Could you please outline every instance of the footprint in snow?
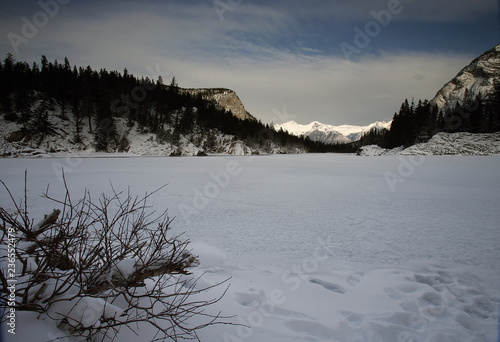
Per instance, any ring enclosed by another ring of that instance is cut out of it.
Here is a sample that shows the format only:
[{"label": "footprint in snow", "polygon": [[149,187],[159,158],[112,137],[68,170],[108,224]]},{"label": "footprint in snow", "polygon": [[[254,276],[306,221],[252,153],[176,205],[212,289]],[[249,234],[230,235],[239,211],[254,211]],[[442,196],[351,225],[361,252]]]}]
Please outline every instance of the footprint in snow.
[{"label": "footprint in snow", "polygon": [[357,273],[350,275],[346,280],[349,286],[354,287],[358,286],[361,280],[361,278],[364,274],[361,272],[357,272]]},{"label": "footprint in snow", "polygon": [[349,326],[358,328],[362,326],[363,322],[363,317],[359,314],[354,312],[346,311],[342,311],[340,312]]},{"label": "footprint in snow", "polygon": [[474,318],[481,319],[487,319],[494,315],[497,306],[485,296],[478,296],[473,299],[472,303],[464,307],[464,311]]},{"label": "footprint in snow", "polygon": [[263,299],[265,299],[265,294],[262,290],[261,292],[255,293],[235,293],[236,299],[236,300],[240,305],[248,307],[254,307],[258,305],[262,302]]},{"label": "footprint in snow", "polygon": [[284,324],[288,328],[298,334],[303,335],[309,340],[327,340],[329,341],[338,336],[337,332],[333,329],[326,326],[320,323],[312,321],[294,319],[296,320],[290,320]]},{"label": "footprint in snow", "polygon": [[439,291],[443,290],[442,289],[442,285],[449,285],[453,283],[454,279],[449,275],[445,272],[441,271],[436,272],[438,273],[432,274],[423,275],[421,274],[415,274],[414,276],[415,282],[423,284],[428,285]]},{"label": "footprint in snow", "polygon": [[399,292],[394,289],[395,288],[386,287],[384,290],[385,294],[394,301],[404,310],[411,313],[417,314],[419,313],[419,309],[412,301],[407,298],[406,298]]},{"label": "footprint in snow", "polygon": [[444,315],[447,311],[446,306],[445,308],[444,302],[440,294],[435,292],[427,292],[419,297],[419,301],[424,307],[424,313],[428,314],[428,315],[436,317]]},{"label": "footprint in snow", "polygon": [[340,294],[344,294],[345,293],[345,289],[342,286],[332,283],[319,279],[314,278],[309,280],[311,283],[320,285],[321,286],[330,291],[335,292]]}]

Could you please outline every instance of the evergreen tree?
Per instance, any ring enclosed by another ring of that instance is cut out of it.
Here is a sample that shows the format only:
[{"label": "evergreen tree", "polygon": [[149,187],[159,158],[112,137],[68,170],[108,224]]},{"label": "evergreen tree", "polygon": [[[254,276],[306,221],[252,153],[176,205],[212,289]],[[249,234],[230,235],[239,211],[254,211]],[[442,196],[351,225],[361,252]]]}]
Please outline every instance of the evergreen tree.
[{"label": "evergreen tree", "polygon": [[[285,132],[278,132],[256,120],[241,120],[211,101],[204,99],[200,93],[196,96],[192,96],[178,87],[177,81],[174,76],[169,86],[163,86],[163,80],[160,76],[156,82],[147,78],[139,79],[128,73],[126,68],[122,74],[104,69],[95,72],[90,66],[85,67],[71,66],[67,56],[62,64],[56,60],[52,63],[43,55],[38,66],[35,62],[32,66],[24,62],[17,62],[12,55],[8,54],[4,61],[0,61],[0,111],[7,120],[18,120],[17,114],[21,115],[21,121],[36,134],[53,134],[50,123],[51,115],[57,115],[57,109],[61,108],[61,119],[73,119],[75,142],[81,142],[84,123],[88,121],[89,132],[93,135],[98,150],[114,150],[120,141],[125,149],[127,144],[116,132],[115,121],[117,117],[126,117],[128,127],[134,127],[135,123],[142,130],[156,133],[158,141],[172,140],[176,145],[180,140],[181,134],[188,134],[192,132],[211,132],[207,140],[211,146],[215,132],[233,135],[237,139],[252,141],[255,146],[269,148],[273,144],[288,146],[299,146],[314,152],[337,151],[348,147],[327,145],[292,136]],[[116,104],[118,100],[124,110],[118,111],[112,103]],[[66,105],[72,106],[70,112]]]},{"label": "evergreen tree", "polygon": [[178,90],[178,84],[176,79],[174,75],[171,81],[170,86],[171,90],[176,91]]},{"label": "evergreen tree", "polygon": [[81,114],[80,113],[80,103],[78,98],[75,98],[73,105],[72,110],[74,117],[75,123],[74,121],[75,129],[75,142],[77,143],[81,143],[82,141],[81,135],[83,122],[83,118]]},{"label": "evergreen tree", "polygon": [[179,122],[179,131],[180,133],[185,134],[193,131],[194,121],[195,116],[192,108],[188,107],[190,108],[186,108]]},{"label": "evergreen tree", "polygon": [[96,128],[94,136],[95,145],[96,151],[104,151],[113,150],[117,147],[118,143],[118,139],[114,122],[109,102],[101,100],[98,105],[98,108],[96,112]]},{"label": "evergreen tree", "polygon": [[89,133],[93,133],[92,123],[92,119],[94,114],[95,109],[94,108],[94,103],[93,99],[89,96],[85,96],[87,97],[84,97],[81,103],[81,108],[79,112],[81,113],[82,117],[88,117]]},{"label": "evergreen tree", "polygon": [[469,118],[470,124],[470,132],[477,133],[481,132],[481,128],[484,121],[485,121],[484,112],[484,108],[483,103],[481,98],[481,94],[478,94],[473,102],[475,105],[473,110],[471,110],[470,115],[470,120]]},{"label": "evergreen tree", "polygon": [[488,126],[488,132],[496,132],[500,131],[500,80],[495,80],[493,84],[494,88],[492,94],[488,97],[484,107],[485,116],[487,116]]}]

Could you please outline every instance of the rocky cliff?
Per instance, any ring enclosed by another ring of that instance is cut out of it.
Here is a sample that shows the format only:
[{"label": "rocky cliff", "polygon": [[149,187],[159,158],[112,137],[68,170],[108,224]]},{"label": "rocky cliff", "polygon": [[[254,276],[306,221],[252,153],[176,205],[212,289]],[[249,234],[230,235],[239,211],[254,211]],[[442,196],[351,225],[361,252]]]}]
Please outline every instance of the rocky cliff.
[{"label": "rocky cliff", "polygon": [[222,88],[200,88],[196,89],[181,89],[181,91],[186,92],[194,96],[201,95],[203,99],[213,102],[220,108],[224,109],[233,113],[233,115],[243,120],[257,120],[251,114],[247,112],[243,104],[239,98],[233,90]]},{"label": "rocky cliff", "polygon": [[500,45],[497,46],[481,55],[464,68],[450,81],[442,87],[431,101],[431,104],[438,106],[439,110],[453,110],[458,103],[462,104],[466,97],[466,92],[468,97],[473,99],[479,94],[483,100],[494,92],[494,81],[500,79]]}]

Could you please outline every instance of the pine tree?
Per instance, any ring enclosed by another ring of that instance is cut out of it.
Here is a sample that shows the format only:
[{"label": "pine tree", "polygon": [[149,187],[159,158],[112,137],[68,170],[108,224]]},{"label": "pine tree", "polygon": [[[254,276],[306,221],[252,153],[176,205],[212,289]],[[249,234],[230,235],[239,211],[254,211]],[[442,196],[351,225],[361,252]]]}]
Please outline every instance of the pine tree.
[{"label": "pine tree", "polygon": [[[123,76],[117,72],[104,69],[94,72],[90,66],[84,67],[71,66],[67,57],[62,64],[56,60],[51,64],[45,56],[41,56],[40,67],[35,63],[31,66],[24,62],[16,62],[10,54],[0,64],[0,77],[6,82],[0,82],[1,109],[6,119],[17,120],[17,113],[21,114],[25,126],[31,126],[35,122],[39,122],[40,129],[45,132],[50,131],[50,118],[58,103],[61,107],[63,119],[70,104],[74,119],[74,137],[76,142],[81,142],[84,123],[88,120],[89,131],[93,136],[99,150],[113,150],[118,140],[114,123],[117,116],[126,117],[128,127],[132,127],[137,123],[140,130],[155,132],[159,141],[169,140],[173,128],[173,142],[178,143],[182,134],[193,132],[218,130],[223,133],[234,135],[241,139],[256,141],[256,146],[270,146],[274,142],[282,145],[293,146],[297,145],[315,151],[330,151],[345,148],[338,146],[329,146],[294,137],[285,132],[277,132],[259,121],[241,120],[235,117],[232,113],[218,107],[214,103],[203,98],[200,93],[196,96],[192,96],[178,88],[177,79],[173,77],[169,87],[163,86],[163,81],[161,77],[155,82],[149,79],[138,79],[124,69]],[[146,91],[146,96],[138,100],[133,97],[133,89],[141,85]],[[111,111],[111,104],[117,101],[124,104],[125,111]],[[36,102],[41,100],[39,108],[32,110]],[[405,106],[409,107],[407,100]]]},{"label": "pine tree", "polygon": [[118,139],[116,129],[113,118],[109,102],[101,100],[98,105],[98,108],[96,112],[96,125],[95,136],[94,138],[96,151],[106,151],[113,150],[117,147],[118,143]]},{"label": "pine tree", "polygon": [[488,118],[488,132],[495,132],[500,131],[500,80],[495,80],[493,84],[494,89],[491,95],[487,98],[487,102],[485,105],[487,114]]},{"label": "pine tree", "polygon": [[484,113],[484,108],[483,103],[481,98],[481,94],[478,94],[475,99],[474,101],[475,107],[474,105],[474,110],[470,112],[470,132],[477,133],[481,131],[481,127],[484,120],[485,122]]},{"label": "pine tree", "polygon": [[78,98],[75,98],[73,105],[72,110],[74,117],[75,123],[74,121],[75,129],[75,142],[78,143],[82,143],[81,132],[82,131],[83,119],[82,115],[80,113],[80,103]]},{"label": "pine tree", "polygon": [[193,131],[194,121],[195,116],[192,108],[186,108],[179,122],[179,129],[180,133],[185,134],[186,134]]},{"label": "pine tree", "polygon": [[173,77],[170,84],[170,88],[172,88],[172,90],[177,90],[178,86],[177,80],[176,79],[174,75]]}]

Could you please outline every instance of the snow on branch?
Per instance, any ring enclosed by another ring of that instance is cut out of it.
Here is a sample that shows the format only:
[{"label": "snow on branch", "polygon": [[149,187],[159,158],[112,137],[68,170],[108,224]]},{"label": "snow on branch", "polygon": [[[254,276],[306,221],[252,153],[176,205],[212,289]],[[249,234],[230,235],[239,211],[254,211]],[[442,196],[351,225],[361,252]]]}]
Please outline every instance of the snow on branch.
[{"label": "snow on branch", "polygon": [[[69,334],[76,334],[90,340],[96,337],[114,339],[123,325],[134,331],[138,323],[145,322],[159,330],[156,339],[197,339],[197,330],[211,324],[222,323],[220,314],[208,314],[204,309],[220,300],[225,293],[213,299],[204,299],[200,294],[227,281],[200,289],[190,275],[189,268],[199,265],[198,259],[188,248],[189,241],[170,233],[171,220],[165,211],[157,213],[148,206],[147,201],[155,192],[140,197],[117,191],[111,186],[111,195],[103,194],[95,201],[86,189],[81,200],[73,201],[64,178],[66,192],[63,200],[50,196],[48,187],[43,196],[61,209],[55,209],[36,224],[28,217],[26,189],[23,205],[15,201],[7,186],[2,182],[10,197],[15,208],[12,212],[0,207],[0,219],[1,249],[8,245],[9,238],[14,231],[17,239],[15,251],[17,283],[15,293],[15,305],[17,310],[34,311],[57,321],[59,327]],[[8,281],[8,271],[3,266],[0,273],[2,306],[6,306],[9,294]],[[206,323],[191,325],[189,319],[195,316],[205,317]],[[0,259],[4,265],[8,254],[2,249]]]}]

